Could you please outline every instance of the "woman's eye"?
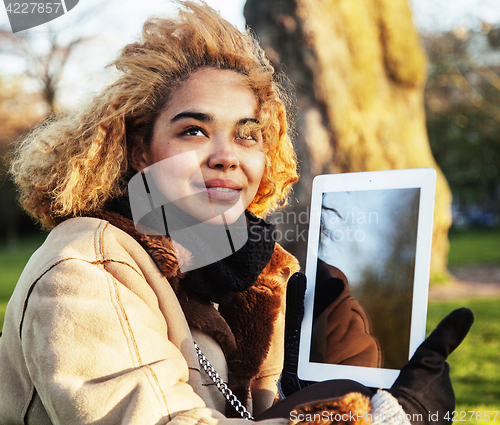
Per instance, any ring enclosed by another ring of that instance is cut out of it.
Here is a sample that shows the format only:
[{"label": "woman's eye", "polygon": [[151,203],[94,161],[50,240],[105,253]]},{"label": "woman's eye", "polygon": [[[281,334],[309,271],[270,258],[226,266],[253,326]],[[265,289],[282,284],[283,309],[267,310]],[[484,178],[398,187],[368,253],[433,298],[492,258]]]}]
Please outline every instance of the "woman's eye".
[{"label": "woman's eye", "polygon": [[239,131],[236,135],[236,140],[240,140],[246,142],[256,142],[257,140],[257,136],[254,132],[248,131]]},{"label": "woman's eye", "polygon": [[249,140],[247,141],[255,140],[255,138],[254,137],[250,135],[246,136],[242,135],[243,136],[237,136],[237,139],[240,140]]},{"label": "woman's eye", "polygon": [[188,136],[205,136],[205,133],[198,127],[193,127],[184,131],[184,134]]}]

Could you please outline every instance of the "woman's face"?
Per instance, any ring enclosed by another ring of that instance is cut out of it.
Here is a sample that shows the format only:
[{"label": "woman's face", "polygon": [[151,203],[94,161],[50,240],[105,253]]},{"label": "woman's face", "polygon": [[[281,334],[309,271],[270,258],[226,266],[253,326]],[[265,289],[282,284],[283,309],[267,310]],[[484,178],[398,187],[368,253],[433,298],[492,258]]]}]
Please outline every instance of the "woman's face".
[{"label": "woman's face", "polygon": [[251,203],[257,192],[264,172],[266,160],[261,133],[258,129],[258,104],[256,96],[248,85],[244,76],[234,71],[205,68],[197,71],[173,93],[167,105],[155,123],[151,145],[148,152],[138,150],[132,153],[131,163],[136,170],[150,172],[161,193],[183,211],[201,221],[207,221],[213,224],[232,224]]}]

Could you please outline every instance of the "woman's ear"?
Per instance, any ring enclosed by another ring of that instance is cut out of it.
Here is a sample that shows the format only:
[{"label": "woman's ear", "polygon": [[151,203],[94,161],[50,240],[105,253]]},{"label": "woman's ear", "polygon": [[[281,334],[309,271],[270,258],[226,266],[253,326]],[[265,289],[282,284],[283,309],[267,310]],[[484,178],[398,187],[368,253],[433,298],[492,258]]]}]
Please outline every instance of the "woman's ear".
[{"label": "woman's ear", "polygon": [[129,164],[135,171],[140,172],[144,170],[149,164],[148,156],[146,150],[142,144],[137,144],[131,149],[130,153]]}]

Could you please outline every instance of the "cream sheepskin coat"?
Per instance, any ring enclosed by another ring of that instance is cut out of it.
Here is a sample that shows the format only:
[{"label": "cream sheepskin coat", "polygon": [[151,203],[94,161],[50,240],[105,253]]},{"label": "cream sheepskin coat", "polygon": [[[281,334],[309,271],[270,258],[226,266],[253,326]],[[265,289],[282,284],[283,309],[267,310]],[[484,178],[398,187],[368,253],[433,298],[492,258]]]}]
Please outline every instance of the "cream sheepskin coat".
[{"label": "cream sheepskin coat", "polygon": [[[247,423],[244,419],[226,419],[226,400],[199,365],[194,347],[194,339],[224,379],[230,382],[254,415],[268,409],[275,400],[276,384],[283,362],[284,289],[288,278],[298,267],[296,260],[278,245],[271,261],[248,294],[237,299],[233,309],[236,314],[227,313],[225,320],[211,304],[194,305],[190,325],[173,288],[178,270],[171,244],[166,239],[147,242],[163,260],[162,271],[141,244],[127,233],[106,221],[94,218],[74,218],[64,222],[54,229],[26,266],[8,306],[0,346],[0,424],[140,424]],[[267,315],[267,324],[257,330],[255,321],[260,314]],[[251,303],[268,304],[268,309],[254,311]],[[270,422],[283,424],[288,421],[279,419]],[[197,318],[206,323],[196,326]],[[250,353],[238,352],[253,349]]]}]

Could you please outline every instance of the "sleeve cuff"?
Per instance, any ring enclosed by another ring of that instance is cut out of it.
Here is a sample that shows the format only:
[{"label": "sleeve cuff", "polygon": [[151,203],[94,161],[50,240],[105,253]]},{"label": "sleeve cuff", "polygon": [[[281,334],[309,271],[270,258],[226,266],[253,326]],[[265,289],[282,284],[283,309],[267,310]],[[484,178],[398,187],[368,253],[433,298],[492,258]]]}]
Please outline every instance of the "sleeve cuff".
[{"label": "sleeve cuff", "polygon": [[408,416],[403,409],[396,398],[393,397],[388,391],[378,390],[376,394],[370,399],[371,411],[371,421],[372,425],[383,425],[387,424],[396,425],[411,425],[408,419]]}]

